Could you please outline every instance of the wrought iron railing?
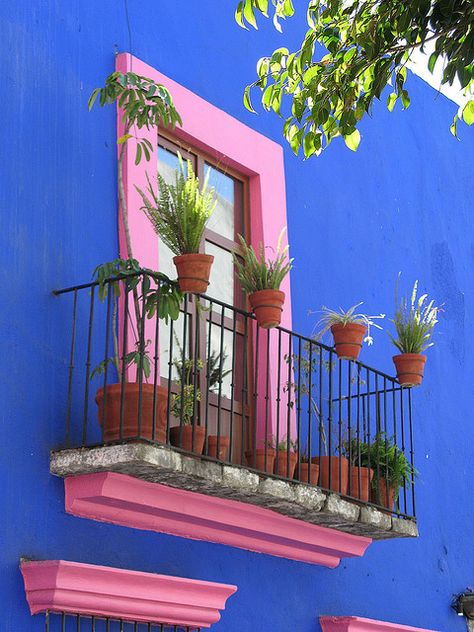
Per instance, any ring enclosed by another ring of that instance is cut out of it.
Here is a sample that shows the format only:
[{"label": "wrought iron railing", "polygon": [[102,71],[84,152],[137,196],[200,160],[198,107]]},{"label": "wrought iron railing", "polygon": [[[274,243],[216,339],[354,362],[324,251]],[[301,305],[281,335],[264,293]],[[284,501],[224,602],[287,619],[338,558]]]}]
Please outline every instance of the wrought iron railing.
[{"label": "wrought iron railing", "polygon": [[45,614],[45,632],[200,632],[200,628],[178,625],[124,620],[111,617],[93,616],[60,612],[53,612],[47,611]]},{"label": "wrought iron railing", "polygon": [[[269,330],[258,328],[252,314],[207,296],[184,295],[179,320],[167,322],[156,317],[148,319],[140,280],[137,287],[144,327],[138,328],[129,279],[109,280],[102,302],[98,297],[98,283],[89,283],[54,292],[71,300],[64,317],[70,320],[72,333],[68,361],[65,434],[60,447],[79,447],[138,441],[164,444],[201,458],[247,467],[269,476],[315,485],[350,499],[409,519],[415,516],[414,460],[411,389],[401,388],[395,378],[357,361],[339,359],[331,346],[281,327]],[[117,301],[114,288],[121,285],[121,298]],[[159,287],[147,292],[155,292],[159,300]]]}]

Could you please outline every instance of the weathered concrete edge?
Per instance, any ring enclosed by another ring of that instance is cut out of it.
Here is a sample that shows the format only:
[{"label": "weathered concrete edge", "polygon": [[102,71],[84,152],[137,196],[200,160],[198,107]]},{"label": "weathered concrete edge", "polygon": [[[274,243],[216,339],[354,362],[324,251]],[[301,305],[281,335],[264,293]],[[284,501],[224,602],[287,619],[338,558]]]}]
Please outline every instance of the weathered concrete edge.
[{"label": "weathered concrete edge", "polygon": [[51,451],[50,470],[52,474],[62,477],[105,471],[112,471],[178,488],[254,504],[303,521],[374,539],[386,539],[418,536],[418,529],[414,521],[400,519],[371,507],[365,507],[341,498],[336,494],[323,492],[320,488],[300,483],[264,477],[243,467],[221,464],[182,454],[169,447],[139,443],[131,443],[119,445]]}]

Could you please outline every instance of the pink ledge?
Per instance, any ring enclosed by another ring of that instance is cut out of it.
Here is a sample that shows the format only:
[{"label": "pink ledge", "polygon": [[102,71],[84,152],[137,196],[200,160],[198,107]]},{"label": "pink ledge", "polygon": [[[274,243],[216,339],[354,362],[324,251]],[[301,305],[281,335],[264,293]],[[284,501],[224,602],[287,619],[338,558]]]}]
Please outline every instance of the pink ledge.
[{"label": "pink ledge", "polygon": [[372,539],[353,535],[311,524],[279,514],[274,511],[242,502],[214,497],[149,482],[121,474],[108,472],[70,477],[65,480],[66,511],[73,515],[135,528],[155,531],[198,540],[204,540],[333,568],[337,566],[343,557],[362,556]]},{"label": "pink ledge", "polygon": [[31,615],[48,610],[78,614],[103,616],[127,620],[208,628],[220,619],[220,611],[225,608],[226,600],[237,590],[235,586],[100,566],[58,560],[50,561],[22,561],[21,568]]},{"label": "pink ledge", "polygon": [[321,616],[320,621],[323,632],[436,632],[436,631],[404,625],[368,619],[354,616],[343,617]]}]

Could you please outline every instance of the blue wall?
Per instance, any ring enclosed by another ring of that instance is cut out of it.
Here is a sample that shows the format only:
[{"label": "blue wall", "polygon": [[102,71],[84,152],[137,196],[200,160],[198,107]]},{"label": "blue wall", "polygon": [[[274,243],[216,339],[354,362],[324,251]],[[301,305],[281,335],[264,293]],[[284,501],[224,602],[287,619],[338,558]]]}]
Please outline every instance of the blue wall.
[{"label": "blue wall", "polygon": [[[239,29],[233,22],[234,0],[177,3],[154,0],[129,0],[132,39],[130,43],[122,0],[20,0],[0,4],[0,56],[3,78],[0,172],[2,195],[0,337],[0,488],[2,492],[2,534],[0,550],[0,630],[19,632],[42,629],[42,620],[30,620],[18,567],[19,557],[60,558],[232,583],[240,586],[216,631],[317,632],[319,614],[355,614],[453,632],[464,630],[464,623],[448,609],[452,595],[473,583],[474,554],[471,537],[474,506],[471,459],[474,436],[472,413],[473,338],[466,335],[472,325],[474,245],[472,164],[474,159],[472,132],[462,129],[463,142],[456,142],[447,130],[455,107],[414,77],[410,79],[413,104],[407,113],[388,114],[382,105],[363,126],[363,144],[354,155],[337,142],[325,155],[304,163],[285,148],[290,243],[295,261],[293,280],[294,329],[309,333],[314,321],[306,312],[323,304],[348,306],[363,299],[368,313],[392,312],[395,279],[401,269],[407,288],[415,277],[445,307],[435,347],[430,351],[424,386],[414,395],[415,447],[421,478],[418,485],[418,516],[421,535],[418,540],[374,543],[363,559],[345,562],[335,571],[262,555],[73,518],[64,514],[63,483],[48,474],[48,450],[61,441],[64,414],[68,332],[63,309],[51,289],[88,280],[95,264],[117,254],[114,108],[87,113],[87,96],[113,68],[115,52],[128,50],[257,130],[280,142],[280,122],[272,116],[248,114],[241,104],[242,86],[253,78],[256,59],[283,41],[268,25],[250,34]],[[374,347],[364,350],[365,361],[390,372],[392,351],[385,334],[378,334]],[[285,27],[290,42],[296,43],[298,23]]]}]

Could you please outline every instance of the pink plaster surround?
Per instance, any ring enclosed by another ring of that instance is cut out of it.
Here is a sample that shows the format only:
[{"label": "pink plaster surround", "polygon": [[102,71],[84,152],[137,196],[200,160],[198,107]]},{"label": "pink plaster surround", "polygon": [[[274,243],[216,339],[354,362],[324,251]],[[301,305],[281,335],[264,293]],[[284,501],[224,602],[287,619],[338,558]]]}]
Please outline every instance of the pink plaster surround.
[{"label": "pink plaster surround", "polygon": [[303,522],[264,508],[237,501],[219,498],[149,482],[122,474],[108,472],[82,475],[65,479],[66,511],[76,516],[198,540],[203,540],[333,568],[345,557],[362,556],[370,543],[370,539]]},{"label": "pink plaster surround", "polygon": [[[223,170],[227,165],[248,178],[252,245],[256,247],[261,242],[266,246],[276,247],[281,229],[287,226],[286,200],[283,150],[280,145],[262,135],[129,53],[122,53],[116,57],[116,69],[124,73],[130,71],[150,78],[166,87],[170,92],[183,124],[173,129],[173,135],[182,142],[205,152],[216,160]],[[154,182],[157,171],[157,152],[152,153],[150,161],[143,160],[136,166],[134,140],[130,139],[127,144],[127,150],[124,165],[124,185],[134,257],[145,267],[156,269],[158,258],[156,237],[145,215],[140,209],[142,202],[135,185],[143,190],[147,188],[146,172]],[[276,402],[276,383],[278,350],[275,336],[270,348],[269,401]],[[282,326],[292,330],[290,278],[289,274],[280,286],[286,297],[282,318]],[[139,130],[138,136],[149,140],[155,147],[157,143],[157,129]],[[260,444],[263,440],[264,435],[262,419],[266,418],[264,408],[257,413],[257,436]],[[121,256],[126,256],[126,250],[122,219],[119,214],[119,239]],[[269,410],[269,432],[275,434],[274,420],[276,416],[275,410]],[[264,371],[261,371],[261,392],[265,392],[266,387]],[[117,134],[123,135],[123,126],[119,112]],[[295,434],[295,414],[291,421],[291,435]],[[150,330],[146,339],[153,339],[154,333]],[[285,233],[283,246],[287,243]]]},{"label": "pink plaster surround", "polygon": [[21,570],[31,614],[50,611],[101,616],[127,620],[201,627],[205,629],[220,620],[220,613],[225,607],[227,599],[238,590],[235,586],[127,570],[59,560],[47,561],[21,561]]},{"label": "pink plaster surround", "polygon": [[341,616],[321,616],[320,621],[323,632],[437,632],[433,630],[386,622],[353,616],[339,617]]}]

